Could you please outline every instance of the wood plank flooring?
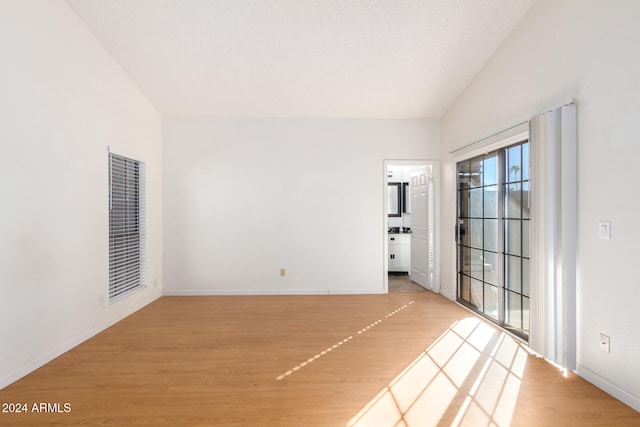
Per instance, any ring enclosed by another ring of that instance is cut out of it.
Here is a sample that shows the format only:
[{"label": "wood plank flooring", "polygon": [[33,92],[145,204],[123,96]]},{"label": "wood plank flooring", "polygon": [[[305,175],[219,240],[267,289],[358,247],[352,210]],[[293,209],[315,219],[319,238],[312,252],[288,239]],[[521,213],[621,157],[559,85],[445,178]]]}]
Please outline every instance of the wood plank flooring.
[{"label": "wood plank flooring", "polygon": [[[163,297],[0,392],[0,403],[27,403],[29,413],[0,414],[0,426],[132,425],[155,426],[378,426],[483,425],[554,426],[640,426],[640,414],[573,374],[564,377],[557,369],[526,351],[526,347],[441,296],[428,292],[408,292],[383,295],[315,296]],[[72,411],[65,413],[32,412],[33,403],[58,403],[63,412],[65,402]]]}]

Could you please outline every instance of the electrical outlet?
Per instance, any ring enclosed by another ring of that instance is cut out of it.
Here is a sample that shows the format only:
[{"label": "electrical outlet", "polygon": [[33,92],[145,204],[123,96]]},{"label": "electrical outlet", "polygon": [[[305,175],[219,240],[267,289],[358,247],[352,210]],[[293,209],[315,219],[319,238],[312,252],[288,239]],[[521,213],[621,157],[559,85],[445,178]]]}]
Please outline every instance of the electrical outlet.
[{"label": "electrical outlet", "polygon": [[601,350],[607,353],[610,353],[610,337],[606,335],[602,334],[600,334],[600,342],[599,346]]},{"label": "electrical outlet", "polygon": [[100,293],[98,302],[100,306],[104,305],[105,303],[105,295]]},{"label": "electrical outlet", "polygon": [[153,286],[156,287],[158,286],[158,282],[157,278],[154,278],[153,281]]},{"label": "electrical outlet", "polygon": [[286,269],[285,268],[281,268],[280,271],[280,275],[281,277],[285,277],[286,273]]}]

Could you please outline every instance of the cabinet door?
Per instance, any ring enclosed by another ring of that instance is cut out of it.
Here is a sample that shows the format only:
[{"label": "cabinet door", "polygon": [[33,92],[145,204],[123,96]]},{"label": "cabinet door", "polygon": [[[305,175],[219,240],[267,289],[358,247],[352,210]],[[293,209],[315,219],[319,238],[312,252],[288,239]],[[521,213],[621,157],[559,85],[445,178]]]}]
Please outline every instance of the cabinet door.
[{"label": "cabinet door", "polygon": [[397,270],[396,253],[396,249],[398,245],[394,244],[389,244],[388,249],[389,256],[388,265],[388,271],[391,272],[395,272],[400,270]]},{"label": "cabinet door", "polygon": [[410,268],[410,245],[406,244],[396,245],[394,252],[394,256],[395,266],[398,270],[397,271],[409,272]]},{"label": "cabinet door", "polygon": [[406,248],[405,250],[406,245],[398,244],[389,244],[389,260],[388,271],[393,272],[404,272],[409,270],[404,266],[406,263],[403,258],[405,256]]},{"label": "cabinet door", "polygon": [[410,272],[410,235],[406,234],[395,234],[389,235],[388,246],[389,258],[388,271],[393,272]]}]

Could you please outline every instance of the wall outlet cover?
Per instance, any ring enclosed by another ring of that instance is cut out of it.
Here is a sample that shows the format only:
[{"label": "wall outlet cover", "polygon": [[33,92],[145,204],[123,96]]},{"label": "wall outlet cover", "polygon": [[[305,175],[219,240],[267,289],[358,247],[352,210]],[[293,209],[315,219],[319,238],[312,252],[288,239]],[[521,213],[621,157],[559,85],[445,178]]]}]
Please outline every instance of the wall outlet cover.
[{"label": "wall outlet cover", "polygon": [[599,238],[603,240],[610,240],[611,238],[611,222],[609,221],[599,221]]}]

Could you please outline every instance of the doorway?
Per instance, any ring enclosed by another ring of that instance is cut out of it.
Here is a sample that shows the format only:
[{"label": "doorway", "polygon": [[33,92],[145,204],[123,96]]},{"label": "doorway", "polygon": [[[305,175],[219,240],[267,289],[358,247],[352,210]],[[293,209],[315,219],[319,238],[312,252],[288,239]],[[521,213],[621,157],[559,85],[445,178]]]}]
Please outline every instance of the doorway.
[{"label": "doorway", "polygon": [[436,228],[437,183],[438,163],[434,161],[420,160],[409,161],[395,160],[385,160],[384,165],[384,208],[384,235],[385,239],[384,252],[384,292],[402,292],[432,290],[439,292],[435,259],[437,240]]}]

